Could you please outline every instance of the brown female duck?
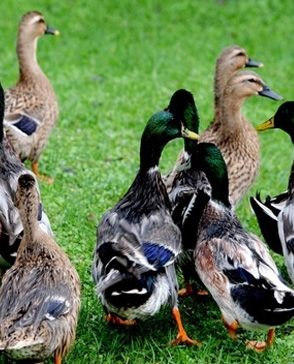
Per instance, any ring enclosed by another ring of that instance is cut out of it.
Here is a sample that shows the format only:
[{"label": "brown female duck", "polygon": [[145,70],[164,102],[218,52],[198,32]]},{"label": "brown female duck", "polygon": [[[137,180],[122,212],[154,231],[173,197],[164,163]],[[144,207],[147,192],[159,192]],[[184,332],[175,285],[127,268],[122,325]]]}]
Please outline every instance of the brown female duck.
[{"label": "brown female duck", "polygon": [[[38,63],[36,54],[38,38],[45,34],[59,34],[58,31],[48,27],[45,22],[43,15],[36,11],[25,13],[20,22],[17,41],[17,52],[19,63],[19,80],[13,87],[9,88],[5,91],[6,112],[5,119],[5,127],[7,135],[17,153],[22,160],[28,159],[31,163],[33,172],[39,177],[42,178],[38,170],[38,163],[40,156],[44,149],[49,135],[57,121],[59,113],[57,100],[53,89],[50,82],[42,70]],[[49,182],[53,180],[44,178]]]},{"label": "brown female duck", "polygon": [[[221,103],[221,96],[225,88],[227,83],[232,76],[240,69],[246,67],[263,67],[263,63],[250,59],[245,49],[237,45],[231,45],[223,50],[219,56],[216,62],[215,70],[214,87],[214,118],[207,130],[208,134],[210,132],[214,133],[218,128],[220,122],[220,118],[218,116],[218,110]],[[177,161],[171,173],[166,177],[165,182],[169,192],[173,182],[174,177],[178,171],[185,169],[188,165],[185,159],[184,154],[184,148],[180,153],[178,157]]]},{"label": "brown female duck", "polygon": [[15,263],[4,275],[0,292],[0,349],[10,358],[24,362],[37,363],[42,362],[53,355],[55,364],[61,364],[61,360],[66,355],[74,341],[80,303],[80,278],[65,253],[53,239],[40,228],[37,220],[39,197],[35,177],[30,174],[23,174],[19,179],[15,199],[15,203],[19,210],[24,228],[24,235],[20,245]]},{"label": "brown female duck", "polygon": [[242,113],[242,106],[245,100],[252,96],[257,95],[268,97],[275,100],[280,100],[283,98],[271,90],[257,73],[250,71],[240,71],[229,80],[221,97],[214,125],[212,126],[201,135],[200,142],[208,142],[216,144],[221,151],[224,159],[227,165],[229,176],[229,194],[232,205],[235,206],[239,203],[253,183],[259,171],[260,158],[259,153],[260,152],[259,139],[256,131],[251,124]]}]

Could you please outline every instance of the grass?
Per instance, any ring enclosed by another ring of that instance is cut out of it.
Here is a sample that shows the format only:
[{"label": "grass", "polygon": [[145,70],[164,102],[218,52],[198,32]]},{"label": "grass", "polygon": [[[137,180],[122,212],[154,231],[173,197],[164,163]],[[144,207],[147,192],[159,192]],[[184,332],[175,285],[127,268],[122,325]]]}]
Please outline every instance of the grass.
[{"label": "grass", "polygon": [[[107,326],[103,319],[103,310],[94,293],[91,273],[92,253],[96,238],[96,227],[104,211],[110,208],[124,193],[132,181],[138,168],[138,153],[141,134],[147,120],[155,112],[165,107],[174,91],[179,88],[186,88],[194,93],[201,117],[201,131],[210,123],[213,113],[213,98],[212,89],[215,60],[223,48],[231,44],[238,44],[246,48],[252,58],[264,62],[265,67],[258,71],[270,87],[288,100],[294,99],[293,76],[293,48],[289,44],[293,30],[293,16],[294,4],[291,0],[203,1],[142,0],[100,1],[45,0],[41,2],[34,0],[0,2],[1,20],[0,24],[1,44],[0,79],[5,89],[16,81],[18,70],[14,47],[18,21],[24,12],[36,9],[42,12],[50,25],[60,29],[60,37],[45,37],[39,40],[38,61],[54,85],[60,105],[60,119],[41,158],[40,171],[56,178],[53,185],[41,185],[43,203],[49,216],[57,241],[66,251],[77,268],[82,280],[82,307],[75,346],[63,363],[113,364],[128,363],[142,364],[206,363],[294,363],[293,346],[293,321],[278,329],[274,348],[260,355],[246,351],[243,342],[245,338],[254,338],[264,335],[240,330],[241,340],[232,343],[222,325],[219,311],[211,299],[193,297],[179,300],[184,322],[189,335],[203,343],[202,348],[170,347],[166,345],[177,333],[168,307],[136,328],[115,328]],[[262,165],[259,178],[236,212],[247,229],[259,234],[255,218],[250,211],[248,197],[258,190],[272,195],[286,189],[293,153],[289,138],[280,131],[260,134],[262,149]],[[244,114],[256,125],[273,114],[280,103],[256,96],[245,103]],[[164,173],[171,168],[183,141],[175,141],[166,147],[160,166]],[[284,273],[283,260],[274,256]]]}]

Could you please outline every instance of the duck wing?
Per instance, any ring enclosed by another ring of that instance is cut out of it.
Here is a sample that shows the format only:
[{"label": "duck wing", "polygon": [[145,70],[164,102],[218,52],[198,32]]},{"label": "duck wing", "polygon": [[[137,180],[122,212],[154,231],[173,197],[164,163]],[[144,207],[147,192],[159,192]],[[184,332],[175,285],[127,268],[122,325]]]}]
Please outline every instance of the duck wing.
[{"label": "duck wing", "polygon": [[[42,321],[46,320],[51,321],[58,319],[60,316],[65,315],[70,312],[73,306],[72,288],[67,282],[66,272],[63,272],[61,268],[49,273],[47,269],[42,270],[38,267],[34,267],[26,270],[12,267],[3,278],[0,294],[1,298],[0,317],[0,321],[10,323],[9,327],[8,334],[17,330],[20,330],[25,327],[31,327],[32,331],[36,330]],[[4,324],[2,326],[7,327]]]},{"label": "duck wing", "polygon": [[271,249],[278,254],[283,255],[278,229],[278,220],[277,216],[284,207],[289,196],[288,191],[285,192],[272,198],[271,199],[268,195],[263,203],[258,192],[255,197],[250,197],[250,203],[252,208],[255,214],[262,234],[266,242]]},{"label": "duck wing", "polygon": [[40,125],[41,124],[40,120],[37,119],[31,115],[28,114],[24,112],[18,112],[20,113],[6,114],[3,123],[4,121],[4,126],[8,126],[12,128],[19,133],[25,136],[30,136],[34,133],[35,133],[37,129]]},{"label": "duck wing", "polygon": [[286,204],[288,205],[282,210],[278,216],[278,230],[285,261],[289,276],[292,282],[294,282],[294,207],[292,199]]}]

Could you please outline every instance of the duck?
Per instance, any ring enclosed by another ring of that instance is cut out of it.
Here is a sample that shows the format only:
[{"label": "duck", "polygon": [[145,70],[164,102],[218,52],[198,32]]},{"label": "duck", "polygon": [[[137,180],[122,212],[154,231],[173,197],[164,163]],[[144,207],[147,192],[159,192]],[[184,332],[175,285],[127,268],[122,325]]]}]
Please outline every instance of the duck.
[{"label": "duck", "polygon": [[[221,105],[221,96],[230,78],[239,70],[245,67],[263,67],[263,63],[252,59],[249,56],[244,48],[238,45],[231,45],[222,50],[216,61],[214,83],[214,116],[213,120],[207,129],[206,133],[214,133],[218,128],[220,120],[218,114],[219,105]],[[184,153],[184,149],[182,149],[179,154],[176,162],[172,170],[164,179],[166,185],[169,193],[172,187],[173,180],[178,172],[186,168],[189,168],[189,164],[185,158]]]},{"label": "duck", "polygon": [[39,159],[45,147],[50,134],[58,120],[59,114],[58,104],[54,90],[49,80],[42,70],[38,63],[36,54],[38,38],[45,34],[58,35],[59,31],[46,25],[44,17],[39,11],[30,11],[23,15],[20,21],[17,40],[17,53],[19,65],[19,79],[15,85],[5,90],[5,99],[6,107],[4,124],[7,136],[22,161],[29,160],[31,164],[32,170],[40,180],[50,183],[54,182],[52,178],[44,176],[39,172]]},{"label": "duck", "polygon": [[36,187],[36,177],[29,174],[24,174],[19,177],[14,201],[19,210],[24,228],[24,232],[14,265],[4,274],[0,291],[0,351],[10,358],[19,361],[34,363],[40,363],[53,356],[54,364],[61,364],[63,358],[69,351],[74,341],[80,306],[80,280],[76,270],[65,253],[55,241],[39,227],[37,218],[39,201],[39,193]]},{"label": "duck", "polygon": [[[17,188],[18,178],[23,174],[33,174],[20,160],[16,154],[11,144],[7,138],[3,125],[4,114],[5,110],[5,103],[4,92],[1,82],[0,85],[0,161],[1,165],[0,174],[0,267],[1,271],[9,267],[14,263],[19,245],[23,234],[23,226],[19,212],[17,208],[14,204],[14,196]],[[49,219],[44,209],[42,202],[40,201],[38,208],[38,221],[41,228],[50,235],[53,235]],[[40,191],[38,184],[36,188]]]},{"label": "duck", "polygon": [[[260,199],[260,193],[257,193],[256,197],[251,197],[250,202],[257,219],[261,232],[266,242],[271,249],[284,257],[287,271],[292,283],[294,283],[294,261],[293,238],[294,226],[293,222],[294,202],[294,161],[293,161],[290,173],[287,190],[274,197],[267,196],[264,202]],[[294,101],[287,101],[279,106],[274,116],[255,128],[259,131],[275,128],[281,129],[289,135],[293,145],[294,141]]]},{"label": "duck", "polygon": [[294,316],[294,291],[286,284],[269,252],[268,248],[257,236],[245,230],[235,213],[229,197],[229,181],[227,167],[221,152],[214,143],[199,143],[196,154],[192,156],[191,164],[193,168],[199,168],[204,172],[211,186],[211,194],[202,214],[198,228],[197,244],[194,252],[195,266],[199,276],[217,304],[222,314],[222,321],[232,339],[237,339],[237,330],[239,326],[252,331],[267,331],[267,336],[265,341],[246,340],[246,348],[261,352],[273,345],[276,327],[282,325]]},{"label": "duck", "polygon": [[252,71],[238,71],[228,82],[220,99],[221,101],[218,110],[216,122],[217,128],[211,127],[200,135],[199,143],[205,142],[214,143],[221,151],[224,159],[227,165],[229,177],[229,194],[231,202],[234,208],[240,203],[250,187],[252,186],[258,174],[260,166],[260,147],[259,138],[257,132],[250,122],[245,117],[242,113],[242,104],[250,97],[256,95],[267,97],[274,100],[281,100],[282,96],[271,90],[259,75]]},{"label": "duck", "polygon": [[95,285],[95,290],[106,313],[106,318],[109,323],[125,325],[134,325],[140,320],[144,320],[158,313],[163,305],[169,304],[178,329],[178,334],[171,344],[201,345],[197,341],[190,338],[184,329],[178,305],[178,284],[175,266],[175,262],[181,251],[181,234],[179,229],[172,220],[170,201],[158,167],[161,154],[163,149],[168,142],[179,137],[196,139],[200,136],[188,130],[176,116],[165,110],[154,114],[147,123],[141,138],[139,171],[129,189],[118,203],[103,215],[97,229],[97,240],[95,248],[92,269],[92,274]]},{"label": "duck", "polygon": [[[176,225],[180,228],[182,236],[182,251],[177,260],[177,265],[183,273],[185,287],[179,290],[179,296],[187,296],[193,293],[193,288],[189,281],[193,280],[202,285],[197,276],[194,266],[193,253],[196,245],[197,227],[196,221],[200,218],[203,209],[206,203],[205,197],[209,195],[210,186],[205,176],[201,171],[190,168],[184,168],[177,172],[174,177],[172,187],[169,196],[172,207],[172,218]],[[167,110],[180,119],[188,129],[198,134],[199,132],[199,117],[193,94],[185,89],[178,89],[172,96]],[[193,140],[184,138],[184,158],[188,165],[192,155],[197,148],[197,140]],[[203,289],[197,291],[197,294],[201,295],[208,294]],[[202,193],[203,188],[207,190],[205,194]]]}]

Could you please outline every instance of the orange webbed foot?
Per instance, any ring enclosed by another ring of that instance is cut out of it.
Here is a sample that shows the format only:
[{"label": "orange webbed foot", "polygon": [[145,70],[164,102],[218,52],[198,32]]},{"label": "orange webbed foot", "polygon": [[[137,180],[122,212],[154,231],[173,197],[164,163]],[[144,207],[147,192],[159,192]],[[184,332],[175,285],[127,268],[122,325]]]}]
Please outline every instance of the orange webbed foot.
[{"label": "orange webbed foot", "polygon": [[270,329],[267,336],[267,340],[265,341],[260,341],[246,340],[246,345],[247,349],[253,350],[257,352],[262,352],[273,345],[275,334],[275,329]]},{"label": "orange webbed foot", "polygon": [[176,338],[171,343],[172,346],[174,346],[182,344],[190,346],[196,346],[200,347],[202,344],[199,342],[190,338],[186,333],[179,333]]},{"label": "orange webbed foot", "polygon": [[125,320],[117,316],[112,314],[109,314],[105,316],[107,322],[113,324],[117,324],[125,326],[129,326],[136,325],[136,321],[134,320]]},{"label": "orange webbed foot", "polygon": [[181,344],[199,346],[197,347],[201,346],[201,343],[197,341],[190,338],[187,334],[183,326],[180,313],[178,308],[173,308],[172,310],[172,314],[177,325],[178,329],[178,334],[175,340],[172,341],[171,345],[173,346]]}]

